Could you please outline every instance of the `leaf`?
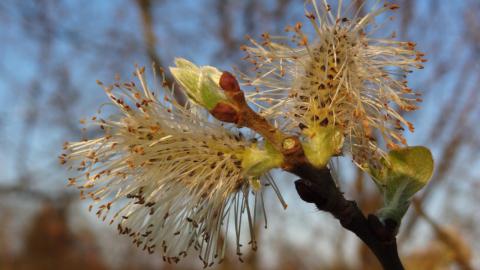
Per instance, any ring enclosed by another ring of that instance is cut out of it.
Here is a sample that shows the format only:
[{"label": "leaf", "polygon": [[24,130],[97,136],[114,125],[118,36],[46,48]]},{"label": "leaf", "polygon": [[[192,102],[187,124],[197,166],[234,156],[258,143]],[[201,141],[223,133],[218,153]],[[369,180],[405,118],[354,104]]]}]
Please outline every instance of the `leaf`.
[{"label": "leaf", "polygon": [[385,207],[380,210],[379,214],[382,219],[392,219],[399,223],[410,205],[410,199],[427,184],[433,174],[434,164],[432,154],[428,148],[421,146],[414,146],[390,151],[388,155],[382,162],[385,165],[379,170],[370,170],[370,172],[383,194]]}]

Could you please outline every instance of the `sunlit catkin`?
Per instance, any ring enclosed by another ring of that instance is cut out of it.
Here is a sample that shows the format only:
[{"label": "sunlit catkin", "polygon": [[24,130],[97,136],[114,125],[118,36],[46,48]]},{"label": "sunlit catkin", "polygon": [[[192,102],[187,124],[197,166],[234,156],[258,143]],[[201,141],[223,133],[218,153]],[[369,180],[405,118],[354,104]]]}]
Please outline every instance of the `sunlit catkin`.
[{"label": "sunlit catkin", "polygon": [[246,59],[254,65],[255,76],[242,75],[246,84],[257,87],[247,98],[261,109],[263,115],[282,123],[285,130],[295,129],[306,136],[313,136],[324,127],[330,127],[343,134],[345,141],[343,150],[351,154],[358,165],[363,166],[369,163],[374,166],[386,151],[380,149],[376,137],[380,138],[388,148],[393,149],[407,144],[402,132],[406,128],[413,132],[413,125],[401,116],[401,111],[411,111],[417,109],[416,103],[422,100],[407,85],[406,75],[414,69],[423,68],[422,63],[426,61],[421,53],[415,50],[415,43],[396,41],[394,37],[382,38],[376,37],[376,31],[383,26],[375,21],[399,6],[392,4],[381,4],[380,0],[366,13],[362,14],[363,6],[359,8],[352,4],[345,8],[340,0],[335,10],[325,1],[307,1],[310,11],[305,12],[311,27],[307,32],[300,22],[285,29],[292,36],[273,36],[263,33],[261,42],[250,39],[254,46],[243,48],[247,53]]},{"label": "sunlit catkin", "polygon": [[[241,223],[247,223],[250,235],[250,244],[255,250],[256,242],[253,227],[256,219],[265,215],[262,196],[264,186],[269,183],[279,193],[272,179],[267,175],[260,177],[248,175],[242,165],[242,153],[258,145],[236,131],[227,129],[218,122],[211,121],[192,103],[182,107],[170,98],[167,90],[163,97],[159,97],[160,93],[152,91],[147,85],[143,68],[135,71],[139,86],[135,82],[117,83],[107,86],[100,83],[118,112],[103,118],[104,112],[92,118],[91,123],[105,133],[95,138],[65,144],[65,152],[59,160],[78,172],[78,176],[69,179],[70,184],[78,188],[82,198],[90,198],[93,202],[89,207],[100,218],[116,225],[119,232],[132,238],[135,245],[149,252],[160,251],[165,261],[176,262],[192,249],[196,249],[205,265],[209,265],[223,257],[225,251],[226,237],[229,229],[234,229],[239,256]],[[234,220],[234,225],[228,225],[229,220]]]}]

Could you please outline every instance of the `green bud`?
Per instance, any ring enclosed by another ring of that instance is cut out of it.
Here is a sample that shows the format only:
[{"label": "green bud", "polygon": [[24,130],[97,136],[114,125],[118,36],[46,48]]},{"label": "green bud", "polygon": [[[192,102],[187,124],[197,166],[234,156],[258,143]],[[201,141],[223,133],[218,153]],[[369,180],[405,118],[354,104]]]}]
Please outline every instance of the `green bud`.
[{"label": "green bud", "polygon": [[237,155],[241,160],[241,167],[245,170],[246,174],[253,176],[260,176],[274,168],[280,167],[283,162],[283,156],[281,153],[274,149],[274,147],[268,143],[265,143],[265,147],[261,150],[256,144],[251,147],[245,149],[242,153]]},{"label": "green bud", "polygon": [[414,146],[390,151],[387,157],[382,160],[383,167],[380,170],[370,169],[370,173],[384,196],[384,207],[379,212],[380,219],[394,219],[399,225],[402,218],[406,212],[410,204],[410,199],[428,183],[432,175],[434,167],[434,163],[432,155],[428,148],[421,146]]},{"label": "green bud", "polygon": [[319,126],[312,128],[307,128],[302,131],[306,138],[302,144],[305,154],[311,164],[318,168],[322,168],[326,166],[332,156],[339,154],[343,145],[344,138],[340,130],[333,125],[326,126]]},{"label": "green bud", "polygon": [[249,184],[255,192],[260,190],[261,188],[261,183],[259,178],[257,177],[253,177],[249,179]]},{"label": "green bud", "polygon": [[183,88],[191,100],[211,111],[220,101],[227,102],[227,99],[223,91],[219,86],[219,82],[222,72],[214,67],[206,66],[199,67],[187,60],[182,58],[176,58],[175,61],[176,67],[170,67],[170,70],[175,79]]}]

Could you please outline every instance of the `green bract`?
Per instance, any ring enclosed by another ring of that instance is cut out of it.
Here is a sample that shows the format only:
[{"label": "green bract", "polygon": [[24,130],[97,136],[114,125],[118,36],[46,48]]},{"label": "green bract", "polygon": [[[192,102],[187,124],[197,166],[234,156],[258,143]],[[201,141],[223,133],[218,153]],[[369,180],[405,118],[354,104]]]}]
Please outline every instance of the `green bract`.
[{"label": "green bract", "polygon": [[222,72],[214,67],[206,66],[199,67],[187,60],[182,58],[176,58],[175,61],[176,67],[170,67],[170,70],[177,82],[181,85],[191,100],[209,110],[213,109],[220,101],[228,101],[219,85],[219,82]]},{"label": "green bract", "polygon": [[382,219],[392,219],[399,223],[409,206],[411,197],[428,183],[433,173],[434,163],[432,155],[428,148],[421,146],[414,146],[390,151],[388,155],[382,162],[384,166],[380,170],[370,169],[370,173],[383,194],[385,207],[380,210],[379,215]]},{"label": "green bract", "polygon": [[254,146],[245,149],[242,153],[237,155],[242,161],[241,165],[244,170],[246,174],[253,176],[260,176],[274,168],[280,167],[283,162],[283,155],[272,147],[269,143],[266,143],[264,149],[257,148],[257,145],[252,145]]},{"label": "green bract", "polygon": [[321,168],[325,167],[332,156],[340,153],[344,140],[343,136],[339,130],[333,125],[325,126],[326,127],[321,126],[314,128],[308,128],[302,131],[306,136],[306,138],[302,144],[306,156],[311,163],[316,167]]}]

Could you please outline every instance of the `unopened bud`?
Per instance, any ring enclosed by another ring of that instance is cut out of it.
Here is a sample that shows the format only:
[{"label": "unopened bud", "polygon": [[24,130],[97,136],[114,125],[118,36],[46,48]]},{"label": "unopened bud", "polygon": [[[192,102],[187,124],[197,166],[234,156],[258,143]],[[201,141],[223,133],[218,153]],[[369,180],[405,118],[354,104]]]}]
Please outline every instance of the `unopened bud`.
[{"label": "unopened bud", "polygon": [[432,175],[434,167],[434,163],[432,155],[428,148],[419,146],[413,147],[406,147],[390,151],[387,157],[382,160],[383,167],[377,170],[370,168],[370,173],[384,196],[384,206],[379,213],[380,218],[384,220],[391,219],[395,221],[399,224],[403,216],[409,207],[411,198],[428,183]]},{"label": "unopened bud", "polygon": [[219,83],[220,87],[225,91],[230,92],[237,92],[241,91],[240,88],[239,84],[236,78],[231,73],[224,71],[226,72],[223,72],[220,78]]},{"label": "unopened bud", "polygon": [[240,117],[238,111],[232,104],[222,102],[218,102],[214,108],[210,110],[210,113],[217,119],[224,122],[237,124],[239,121]]},{"label": "unopened bud", "polygon": [[222,74],[216,67],[206,66],[199,67],[186,59],[178,58],[175,61],[176,67],[170,67],[170,70],[175,79],[182,87],[192,101],[210,110],[211,110],[221,101],[226,101],[227,99],[219,84],[219,81]]}]

